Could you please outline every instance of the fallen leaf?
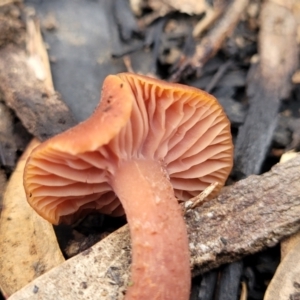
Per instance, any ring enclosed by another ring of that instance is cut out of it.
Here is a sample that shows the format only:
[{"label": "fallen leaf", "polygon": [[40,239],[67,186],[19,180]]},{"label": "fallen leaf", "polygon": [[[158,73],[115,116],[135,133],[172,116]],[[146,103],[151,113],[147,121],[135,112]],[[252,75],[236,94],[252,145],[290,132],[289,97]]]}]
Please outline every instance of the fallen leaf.
[{"label": "fallen leaf", "polygon": [[299,277],[300,279],[300,269],[299,265],[300,259],[300,243],[298,242],[293,248],[293,249],[288,252],[281,262],[277,269],[275,274],[268,287],[263,300],[275,300],[298,299],[294,297],[298,294],[299,295],[300,282]]},{"label": "fallen leaf", "polygon": [[64,262],[63,256],[59,248],[53,228],[51,224],[40,217],[28,204],[23,186],[23,172],[26,160],[29,154],[34,147],[38,145],[37,140],[33,140],[30,144],[19,161],[15,170],[12,174],[3,197],[3,208],[1,213],[0,226],[0,286],[5,295],[11,295],[33,280],[54,267]]},{"label": "fallen leaf", "polygon": [[[293,295],[299,293],[300,283],[300,232],[298,232],[287,238],[281,242],[281,262],[276,271],[269,285],[265,294],[264,300],[271,300],[276,299],[280,300],[291,299],[295,299]],[[283,163],[299,155],[299,154],[292,151],[286,152],[288,153],[283,154],[280,160],[280,163]]]},{"label": "fallen leaf", "polygon": [[[293,235],[285,239],[281,242],[281,260],[295,247],[296,247],[299,242],[300,244],[300,232],[298,232]],[[288,151],[282,155],[280,159],[280,163],[283,163],[298,156],[299,154],[299,153],[292,151]]]}]

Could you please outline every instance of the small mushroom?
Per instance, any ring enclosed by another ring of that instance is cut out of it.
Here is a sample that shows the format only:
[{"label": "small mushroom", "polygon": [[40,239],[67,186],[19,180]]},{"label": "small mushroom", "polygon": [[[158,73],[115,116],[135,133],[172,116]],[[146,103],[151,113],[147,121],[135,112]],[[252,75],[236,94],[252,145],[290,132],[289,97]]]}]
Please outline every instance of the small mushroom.
[{"label": "small mushroom", "polygon": [[232,155],[233,149],[229,122],[222,109],[214,97],[198,89],[178,84],[174,84],[134,74],[124,73],[108,76],[103,83],[101,102],[90,118],[65,132],[50,139],[34,149],[26,165],[24,176],[24,185],[29,204],[43,217],[52,223],[70,222],[92,210],[97,210],[103,213],[118,216],[126,214],[131,233],[132,245],[132,258],[131,281],[126,294],[125,299],[170,299],[185,300],[189,298],[191,276],[190,272],[187,230],[178,200],[186,200],[198,194],[212,183],[219,182],[218,187],[222,187],[232,167]]}]

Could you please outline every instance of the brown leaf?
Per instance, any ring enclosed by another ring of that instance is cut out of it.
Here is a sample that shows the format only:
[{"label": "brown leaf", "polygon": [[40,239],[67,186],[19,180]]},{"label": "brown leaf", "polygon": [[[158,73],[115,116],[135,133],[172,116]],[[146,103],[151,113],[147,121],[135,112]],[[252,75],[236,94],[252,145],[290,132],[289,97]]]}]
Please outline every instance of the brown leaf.
[{"label": "brown leaf", "polygon": [[[299,253],[300,245],[300,232],[298,232],[285,239],[281,243],[281,262],[267,289],[264,300],[271,300],[275,298],[279,300],[290,299],[293,294],[299,292],[300,284],[299,280],[300,270],[300,257]],[[283,163],[299,155],[294,152],[287,152],[281,156],[280,163]],[[295,285],[298,281],[299,286]]]},{"label": "brown leaf", "polygon": [[27,157],[31,151],[39,142],[33,141],[27,149],[19,161],[15,170],[10,179],[3,197],[3,208],[1,213],[0,226],[0,283],[1,289],[6,295],[10,295],[52,268],[64,262],[64,259],[58,245],[52,225],[37,215],[27,202],[23,185],[23,171]]}]

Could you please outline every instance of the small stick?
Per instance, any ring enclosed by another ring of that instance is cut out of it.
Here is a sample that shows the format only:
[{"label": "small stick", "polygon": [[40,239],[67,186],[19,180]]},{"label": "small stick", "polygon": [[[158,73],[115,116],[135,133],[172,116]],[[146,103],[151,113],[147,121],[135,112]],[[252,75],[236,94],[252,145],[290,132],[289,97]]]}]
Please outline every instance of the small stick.
[{"label": "small stick", "polygon": [[204,190],[198,195],[190,199],[184,203],[184,212],[185,214],[188,210],[193,209],[201,205],[207,198],[215,189],[218,185],[219,183],[217,182],[215,182],[211,184]]},{"label": "small stick", "polygon": [[125,66],[127,70],[127,72],[135,73],[132,67],[132,65],[131,60],[129,55],[127,55],[123,57],[123,61]]},{"label": "small stick", "polygon": [[219,81],[224,75],[228,69],[232,64],[232,61],[230,60],[220,66],[217,71],[212,78],[205,90],[209,93],[211,92]]},{"label": "small stick", "polygon": [[177,67],[177,71],[172,75],[170,80],[174,82],[178,82],[181,78],[193,73],[200,74],[201,69],[206,62],[219,50],[223,42],[228,35],[233,31],[237,24],[240,19],[241,15],[247,6],[250,0],[234,0],[220,19],[214,27],[202,38],[200,43],[196,47],[195,54],[191,57],[185,57],[181,59]]}]

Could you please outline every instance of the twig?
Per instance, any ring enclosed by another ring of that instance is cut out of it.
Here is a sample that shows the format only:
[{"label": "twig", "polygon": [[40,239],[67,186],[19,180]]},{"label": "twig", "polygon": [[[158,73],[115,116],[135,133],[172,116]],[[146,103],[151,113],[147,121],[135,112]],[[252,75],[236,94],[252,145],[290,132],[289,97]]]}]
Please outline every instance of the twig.
[{"label": "twig", "polygon": [[184,203],[184,213],[186,213],[191,209],[193,209],[201,205],[208,197],[214,190],[218,185],[218,182],[214,182],[216,183],[213,183],[209,186],[202,192],[198,195],[190,199]]},{"label": "twig", "polygon": [[196,24],[193,30],[193,35],[194,37],[198,37],[213,24],[216,20],[224,11],[227,7],[229,3],[225,0],[220,0],[222,1],[214,1],[212,6],[207,5],[207,9],[206,9],[204,17]]},{"label": "twig", "polygon": [[125,66],[127,70],[127,72],[135,73],[134,72],[134,70],[133,70],[131,61],[130,56],[127,55],[123,57],[123,61]]},{"label": "twig", "polygon": [[225,73],[232,64],[232,61],[230,60],[220,66],[218,70],[212,78],[208,85],[207,86],[205,90],[209,93],[210,93],[219,81],[224,75]]},{"label": "twig", "polygon": [[219,50],[222,44],[225,39],[234,29],[239,20],[242,13],[248,4],[250,0],[233,0],[232,4],[227,8],[224,14],[213,28],[202,39],[199,45],[196,46],[195,54],[191,58],[185,57],[181,59],[177,68],[176,72],[171,76],[171,81],[178,81],[182,78],[187,76],[193,73],[200,74],[201,69],[206,62]]}]

